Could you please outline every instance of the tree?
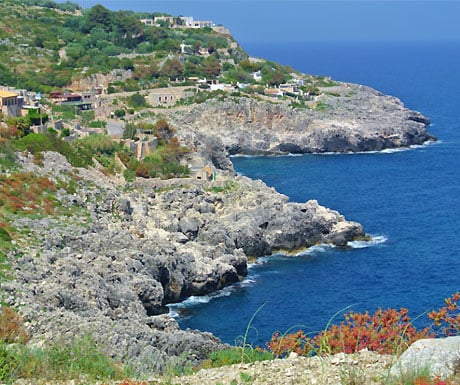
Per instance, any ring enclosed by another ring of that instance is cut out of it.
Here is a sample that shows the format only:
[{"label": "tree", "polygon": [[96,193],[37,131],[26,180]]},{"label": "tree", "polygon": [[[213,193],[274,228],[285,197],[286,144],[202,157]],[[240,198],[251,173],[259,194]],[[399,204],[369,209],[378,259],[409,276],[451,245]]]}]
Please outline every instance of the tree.
[{"label": "tree", "polygon": [[91,29],[90,36],[90,42],[91,46],[95,47],[99,41],[109,40],[108,39],[108,34],[102,26],[99,25]]},{"label": "tree", "polygon": [[92,110],[88,110],[90,111],[82,111],[81,116],[81,121],[84,126],[89,126],[90,122],[94,120],[95,116],[95,112]]},{"label": "tree", "polygon": [[146,31],[146,39],[151,42],[155,45],[156,44],[160,41],[168,37],[168,34],[166,30],[162,28],[156,27],[152,27]]},{"label": "tree", "polygon": [[61,132],[61,138],[62,138],[66,137],[70,135],[70,129],[68,128],[63,128]]},{"label": "tree", "polygon": [[155,50],[162,51],[180,52],[181,50],[179,41],[175,39],[168,37],[164,39],[159,41],[155,46]]},{"label": "tree", "polygon": [[193,45],[193,52],[197,54],[200,52],[201,46],[201,42],[198,40],[196,40]]},{"label": "tree", "polygon": [[203,65],[203,71],[206,77],[208,77],[212,78],[217,77],[220,73],[222,69],[222,67],[218,59],[213,56],[209,56],[204,62]]},{"label": "tree", "polygon": [[76,43],[71,43],[67,46],[66,51],[67,58],[74,61],[75,62],[81,58],[84,55],[85,51],[84,47],[80,44]]},{"label": "tree", "polygon": [[178,78],[183,76],[184,68],[184,67],[177,57],[172,59],[168,60],[165,62],[160,70],[160,75],[171,79]]},{"label": "tree", "polygon": [[165,119],[160,119],[153,125],[153,129],[156,137],[157,137],[160,144],[164,144],[169,142],[174,135],[175,131],[169,124]]},{"label": "tree", "polygon": [[183,18],[179,16],[180,17],[176,17],[175,20],[174,19],[176,25],[181,26],[185,25],[185,22]]},{"label": "tree", "polygon": [[115,14],[114,23],[116,30],[117,36],[117,40],[122,46],[133,49],[138,43],[144,39],[143,28],[141,23],[134,15],[130,15],[123,11],[120,11]]},{"label": "tree", "polygon": [[254,63],[248,60],[242,60],[242,61],[238,63],[238,67],[242,70],[248,72],[254,72],[260,70],[260,66],[261,67],[259,63]]},{"label": "tree", "polygon": [[31,124],[29,118],[24,116],[25,117],[14,117],[10,118],[7,120],[7,124],[9,128],[9,133],[13,136],[17,136],[21,137],[27,135],[30,131],[30,126]]},{"label": "tree", "polygon": [[123,109],[118,109],[114,111],[115,116],[119,118],[121,118],[125,116],[126,115],[126,111]]},{"label": "tree", "polygon": [[30,125],[38,125],[46,123],[48,120],[48,115],[46,114],[42,114],[37,110],[32,109],[30,110],[29,111],[27,117],[30,123]]},{"label": "tree", "polygon": [[141,108],[146,106],[147,104],[147,102],[144,96],[139,94],[140,93],[136,93],[128,97],[128,105],[134,108]]},{"label": "tree", "polygon": [[184,67],[184,76],[186,77],[201,76],[202,74],[202,70],[201,66],[189,61],[186,61]]},{"label": "tree", "polygon": [[275,68],[277,69],[271,71],[266,75],[264,76],[265,82],[269,84],[271,86],[279,86],[279,85],[284,83],[288,80],[288,76],[279,68]]},{"label": "tree", "polygon": [[99,26],[103,28],[107,32],[111,31],[112,27],[112,12],[101,5],[97,4],[91,8],[88,12],[86,16],[86,22],[84,26],[84,32],[86,33],[90,31],[95,27]]},{"label": "tree", "polygon": [[137,134],[137,130],[136,126],[132,123],[126,123],[123,133],[123,139],[135,139]]}]

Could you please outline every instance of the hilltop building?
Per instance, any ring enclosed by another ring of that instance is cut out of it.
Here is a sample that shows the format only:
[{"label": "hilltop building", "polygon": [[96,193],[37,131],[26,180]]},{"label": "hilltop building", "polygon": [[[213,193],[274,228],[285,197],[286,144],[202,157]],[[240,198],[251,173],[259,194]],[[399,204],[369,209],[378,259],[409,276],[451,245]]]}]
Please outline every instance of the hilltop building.
[{"label": "hilltop building", "polygon": [[208,27],[212,28],[215,24],[211,21],[200,21],[196,20],[191,16],[184,16],[179,18],[184,22],[183,27],[190,28],[201,28]]},{"label": "hilltop building", "polygon": [[17,93],[6,90],[0,90],[0,100],[1,110],[2,114],[11,117],[17,117],[21,116],[22,112],[22,108],[24,103],[24,98]]}]

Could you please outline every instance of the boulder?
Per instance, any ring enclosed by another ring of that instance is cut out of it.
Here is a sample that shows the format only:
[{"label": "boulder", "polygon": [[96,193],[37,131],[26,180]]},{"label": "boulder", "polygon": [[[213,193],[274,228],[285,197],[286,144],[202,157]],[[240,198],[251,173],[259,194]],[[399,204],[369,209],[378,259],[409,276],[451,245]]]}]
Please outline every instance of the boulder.
[{"label": "boulder", "polygon": [[422,339],[415,342],[404,352],[390,370],[390,374],[395,377],[399,377],[407,374],[422,373],[426,370],[434,377],[439,377],[444,379],[450,376],[455,372],[457,373],[460,368],[460,336],[453,337],[426,339]]}]

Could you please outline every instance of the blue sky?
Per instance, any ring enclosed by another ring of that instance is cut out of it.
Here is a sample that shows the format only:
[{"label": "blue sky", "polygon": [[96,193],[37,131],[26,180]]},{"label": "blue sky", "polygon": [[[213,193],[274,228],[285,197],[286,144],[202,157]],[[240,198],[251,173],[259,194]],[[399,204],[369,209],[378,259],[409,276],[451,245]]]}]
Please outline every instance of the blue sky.
[{"label": "blue sky", "polygon": [[402,1],[382,0],[362,0],[358,1],[342,0],[180,0],[130,0],[73,0],[87,9],[96,4],[101,4],[113,10],[128,9],[136,11],[163,12],[175,15],[192,16],[197,20],[211,20],[218,24],[222,24],[229,28],[237,40],[241,43],[280,41],[422,41],[443,40],[460,40],[460,1],[431,1],[409,0]]}]

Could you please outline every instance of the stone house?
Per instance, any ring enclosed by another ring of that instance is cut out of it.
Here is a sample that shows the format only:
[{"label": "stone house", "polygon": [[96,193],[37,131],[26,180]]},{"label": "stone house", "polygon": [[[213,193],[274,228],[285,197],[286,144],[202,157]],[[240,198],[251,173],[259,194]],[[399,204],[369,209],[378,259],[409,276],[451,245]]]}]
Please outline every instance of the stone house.
[{"label": "stone house", "polygon": [[192,176],[194,176],[196,179],[201,180],[210,181],[215,180],[216,176],[216,173],[209,164],[200,169],[195,171]]},{"label": "stone house", "polygon": [[13,117],[17,117],[21,116],[22,108],[24,102],[24,98],[16,93],[8,90],[0,90],[0,100],[1,112],[6,116]]},{"label": "stone house", "polygon": [[271,97],[275,97],[284,96],[284,94],[282,90],[278,88],[266,88],[264,91],[264,95]]}]

